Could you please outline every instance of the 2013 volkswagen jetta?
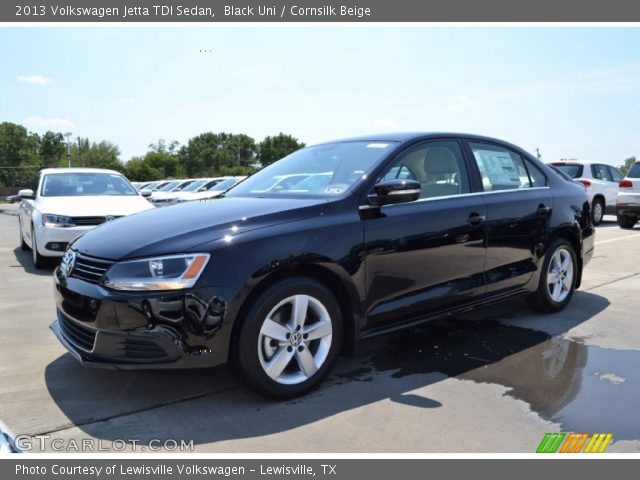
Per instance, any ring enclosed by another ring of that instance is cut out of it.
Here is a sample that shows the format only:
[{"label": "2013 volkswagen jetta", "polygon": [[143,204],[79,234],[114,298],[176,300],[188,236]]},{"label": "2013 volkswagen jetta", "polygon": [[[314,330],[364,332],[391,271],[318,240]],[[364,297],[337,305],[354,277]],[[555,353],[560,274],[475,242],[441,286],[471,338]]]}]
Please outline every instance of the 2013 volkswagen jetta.
[{"label": "2013 volkswagen jetta", "polygon": [[[514,145],[481,136],[431,133],[374,136],[327,143],[302,149],[256,173],[217,200],[188,203],[138,214],[95,228],[72,243],[54,274],[57,317],[51,328],[71,353],[84,364],[124,369],[207,367],[229,362],[249,385],[264,395],[282,398],[299,395],[316,386],[329,371],[339,353],[353,353],[357,340],[518,295],[526,295],[535,308],[556,312],[567,305],[593,252],[594,234],[586,191]],[[294,176],[296,181],[278,183],[279,187],[265,190],[263,185]]]}]

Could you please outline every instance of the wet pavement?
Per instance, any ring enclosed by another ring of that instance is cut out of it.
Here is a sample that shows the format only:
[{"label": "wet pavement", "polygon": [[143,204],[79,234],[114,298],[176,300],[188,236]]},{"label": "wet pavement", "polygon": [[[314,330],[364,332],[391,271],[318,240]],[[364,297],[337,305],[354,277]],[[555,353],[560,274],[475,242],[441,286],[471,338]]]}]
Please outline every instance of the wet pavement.
[{"label": "wet pavement", "polygon": [[559,425],[562,432],[615,432],[616,440],[640,440],[640,411],[637,406],[640,395],[640,350],[618,350],[586,345],[578,339],[569,339],[532,329],[501,324],[498,320],[469,322],[459,321],[438,322],[391,340],[354,371],[343,373],[337,377],[350,381],[375,381],[375,375],[389,370],[392,378],[433,373],[479,383],[497,384],[508,388],[506,395],[525,402],[541,417]]},{"label": "wet pavement", "polygon": [[192,441],[195,452],[533,452],[546,432],[612,432],[613,440],[607,451],[640,452],[640,417],[637,406],[640,395],[640,330],[635,312],[640,311],[640,229],[624,232],[609,222],[598,228],[595,258],[587,268],[582,286],[567,309],[554,315],[540,315],[518,300],[362,343],[356,357],[340,359],[334,371],[320,389],[303,398],[285,402],[263,400],[237,383],[225,367],[196,371],[115,372],[81,367],[62,347],[48,329],[53,309],[51,270],[34,271],[28,254],[15,246],[17,220],[11,206],[4,205],[0,217],[0,274],[5,282],[0,297],[0,419],[15,435],[46,435],[62,441],[100,440],[109,448],[123,441],[127,450],[146,451],[156,438]]}]

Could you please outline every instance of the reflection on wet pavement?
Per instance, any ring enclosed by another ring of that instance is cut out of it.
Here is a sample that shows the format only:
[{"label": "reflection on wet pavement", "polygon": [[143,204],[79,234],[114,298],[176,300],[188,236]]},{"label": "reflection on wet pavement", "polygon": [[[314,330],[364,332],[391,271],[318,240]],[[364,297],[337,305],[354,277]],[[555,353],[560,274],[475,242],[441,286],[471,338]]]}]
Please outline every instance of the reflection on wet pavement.
[{"label": "reflection on wet pavement", "polygon": [[394,378],[417,374],[440,373],[450,377],[482,383],[499,384],[510,388],[508,395],[525,402],[543,418],[560,424],[562,431],[589,432],[613,432],[615,440],[640,440],[640,410],[636,404],[640,394],[639,351],[606,349],[585,345],[577,341],[551,336],[543,332],[520,327],[504,325],[494,320],[470,323],[450,321],[437,322],[411,332],[392,336],[386,339],[384,346],[374,349],[361,368],[337,376],[339,381],[372,381],[377,372],[391,371]]}]

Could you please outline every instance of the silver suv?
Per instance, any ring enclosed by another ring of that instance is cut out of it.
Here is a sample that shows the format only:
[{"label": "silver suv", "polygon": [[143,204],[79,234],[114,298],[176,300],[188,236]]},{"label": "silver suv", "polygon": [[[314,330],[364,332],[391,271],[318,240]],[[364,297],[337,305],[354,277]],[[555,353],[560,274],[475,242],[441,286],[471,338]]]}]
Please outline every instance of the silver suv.
[{"label": "silver suv", "polygon": [[591,204],[592,220],[594,225],[600,224],[605,214],[615,215],[617,212],[616,207],[619,188],[619,182],[623,179],[624,175],[616,168],[612,166],[604,164],[576,161],[568,161],[552,162],[551,164],[575,180],[583,184],[587,192]]},{"label": "silver suv", "polygon": [[619,193],[617,201],[617,215],[618,223],[621,228],[632,228],[637,223],[640,212],[640,161],[632,164],[627,174],[619,183]]}]

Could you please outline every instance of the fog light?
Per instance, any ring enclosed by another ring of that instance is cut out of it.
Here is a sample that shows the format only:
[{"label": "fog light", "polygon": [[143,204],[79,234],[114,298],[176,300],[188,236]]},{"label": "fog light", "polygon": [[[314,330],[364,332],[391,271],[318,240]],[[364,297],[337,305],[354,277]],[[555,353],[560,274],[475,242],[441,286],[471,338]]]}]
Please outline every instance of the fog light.
[{"label": "fog light", "polygon": [[50,242],[45,245],[45,249],[56,251],[65,251],[68,245],[68,243],[64,242]]}]

